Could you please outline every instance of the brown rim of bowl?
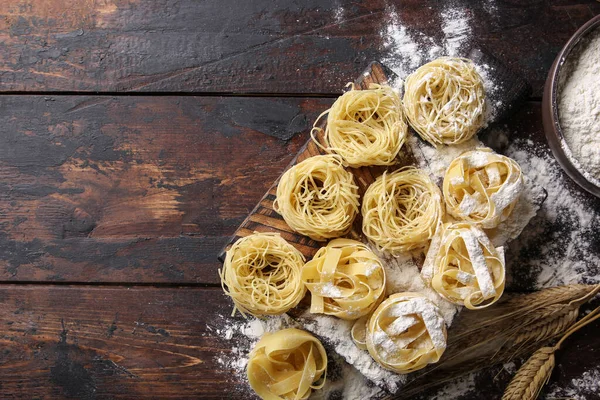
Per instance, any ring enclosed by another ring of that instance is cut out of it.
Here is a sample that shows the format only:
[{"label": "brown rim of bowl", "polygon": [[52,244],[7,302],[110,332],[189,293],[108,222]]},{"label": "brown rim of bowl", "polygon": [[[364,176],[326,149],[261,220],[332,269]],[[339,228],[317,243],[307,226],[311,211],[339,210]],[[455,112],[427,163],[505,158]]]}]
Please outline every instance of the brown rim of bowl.
[{"label": "brown rim of bowl", "polygon": [[577,168],[569,158],[562,147],[564,137],[559,122],[557,98],[557,93],[561,70],[569,54],[589,32],[596,28],[600,28],[600,15],[597,15],[581,26],[569,40],[559,53],[550,69],[544,88],[542,103],[542,116],[545,134],[554,155],[557,160],[569,177],[584,189],[595,196],[600,197],[600,188],[588,180]]}]

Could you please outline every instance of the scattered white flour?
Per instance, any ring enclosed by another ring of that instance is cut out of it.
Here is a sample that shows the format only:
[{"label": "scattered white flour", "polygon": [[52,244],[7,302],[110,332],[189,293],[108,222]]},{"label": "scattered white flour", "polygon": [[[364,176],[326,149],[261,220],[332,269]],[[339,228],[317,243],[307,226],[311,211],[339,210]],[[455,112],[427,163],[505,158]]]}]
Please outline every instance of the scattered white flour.
[{"label": "scattered white flour", "polygon": [[[233,342],[230,353],[221,353],[216,359],[217,364],[221,366],[224,371],[233,372],[238,381],[246,382],[245,370],[248,360],[248,355],[252,348],[258,341],[265,332],[274,332],[288,327],[297,326],[297,323],[285,314],[280,316],[270,317],[263,320],[253,318],[246,320],[219,315],[215,315],[216,323],[207,326],[207,330],[213,335],[227,341]],[[249,388],[244,387],[236,389],[239,391],[250,390]]]},{"label": "scattered white flour", "polygon": [[386,393],[381,389],[366,379],[365,376],[342,360],[335,360],[337,365],[340,365],[341,373],[339,379],[337,376],[331,377],[328,371],[328,380],[326,384],[321,390],[313,392],[310,398],[312,400],[329,400],[333,399],[358,400],[376,399],[384,397]]},{"label": "scattered white flour", "polygon": [[462,396],[469,394],[475,390],[475,378],[477,377],[477,373],[470,373],[466,375],[456,379],[450,382],[446,385],[438,390],[429,400],[451,400],[456,399]]},{"label": "scattered white flour", "polygon": [[483,7],[486,12],[492,16],[495,16],[497,12],[497,6],[495,2],[495,0],[484,0],[483,3]]},{"label": "scattered white flour", "polygon": [[468,45],[471,37],[471,27],[470,23],[471,18],[464,8],[447,7],[441,14],[442,22],[442,28],[445,38],[444,54],[450,56],[459,56],[463,54],[465,49]]},{"label": "scattered white flour", "polygon": [[442,52],[441,48],[435,44],[435,40],[419,32],[409,31],[402,23],[396,10],[392,6],[387,6],[385,14],[387,19],[380,33],[383,41],[383,45],[382,52],[387,55],[382,58],[382,62],[391,69],[402,79],[421,65],[440,56]]},{"label": "scattered white flour", "polygon": [[563,148],[580,172],[590,181],[600,187],[600,78],[600,57],[600,28],[591,33],[589,38],[583,39],[571,53],[564,65],[562,73],[558,96],[558,107],[560,124],[564,137]]},{"label": "scattered white flour", "polygon": [[550,386],[547,393],[548,393],[545,398],[548,400],[570,399],[577,400],[583,400],[596,398],[600,392],[600,369],[593,369],[583,373],[580,378],[572,379],[570,383],[567,387],[559,387],[555,384]]},{"label": "scattered white flour", "polygon": [[333,11],[333,15],[335,20],[338,24],[342,23],[344,20],[345,14],[345,10],[339,1],[334,2],[335,7]]},{"label": "scattered white flour", "polygon": [[494,147],[506,147],[502,153],[516,160],[520,165],[524,173],[537,185],[544,187],[547,192],[547,198],[535,217],[517,240],[510,242],[507,251],[508,282],[514,290],[529,290],[574,283],[586,283],[591,284],[600,282],[600,242],[598,238],[598,228],[600,224],[600,215],[594,211],[592,200],[583,197],[580,192],[563,172],[546,147],[542,148],[535,147],[531,140],[521,138],[513,139],[507,147],[508,139],[505,133],[497,129],[489,136],[493,143],[487,143]]}]

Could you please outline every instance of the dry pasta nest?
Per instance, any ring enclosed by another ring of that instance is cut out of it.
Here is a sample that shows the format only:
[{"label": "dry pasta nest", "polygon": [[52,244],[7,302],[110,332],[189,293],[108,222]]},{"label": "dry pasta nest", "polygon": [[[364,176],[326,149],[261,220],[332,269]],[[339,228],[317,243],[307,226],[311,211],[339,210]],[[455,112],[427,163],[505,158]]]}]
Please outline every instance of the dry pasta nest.
[{"label": "dry pasta nest", "polygon": [[363,222],[362,226],[363,232],[380,250],[384,250],[394,255],[411,250],[424,247],[434,234],[442,215],[441,194],[437,186],[425,172],[413,167],[406,167],[389,174],[385,172],[370,185],[364,195],[362,207]]},{"label": "dry pasta nest", "polygon": [[459,58],[442,57],[422,66],[406,78],[404,89],[403,103],[405,114],[411,125],[423,139],[435,146],[443,144],[456,144],[464,142],[474,136],[484,123],[485,95],[483,81],[471,60]]},{"label": "dry pasta nest", "polygon": [[378,306],[365,325],[364,320],[358,320],[352,330],[353,337],[359,347],[366,347],[372,357],[385,368],[400,373],[409,373],[423,368],[431,363],[436,363],[445,351],[447,335],[445,323],[438,307],[421,293],[404,292],[392,295]]},{"label": "dry pasta nest", "polygon": [[[325,150],[337,154],[342,157],[344,165],[355,167],[374,165],[392,165],[406,138],[408,128],[404,118],[400,99],[398,95],[391,87],[372,84],[365,90],[355,90],[354,85],[349,83],[352,89],[341,96],[335,101],[331,108],[320,115],[317,119],[311,134],[316,143]],[[314,134],[322,129],[315,127],[324,114],[328,114],[326,127],[324,135],[325,147],[321,145]]]},{"label": "dry pasta nest", "polygon": [[295,328],[290,328],[271,333],[266,333],[258,342],[250,353],[247,368],[247,374],[250,385],[261,398],[270,400],[281,399],[307,399],[313,390],[322,388],[325,384],[327,365],[327,356],[324,348],[318,339],[306,332]]},{"label": "dry pasta nest", "polygon": [[311,261],[305,264],[302,271],[302,281],[311,293],[311,313],[322,313],[349,320],[356,319],[371,312],[383,299],[386,281],[384,268],[378,257],[363,243],[348,239],[335,239],[319,250]]},{"label": "dry pasta nest", "polygon": [[468,223],[456,223],[443,226],[433,239],[421,273],[424,280],[445,299],[453,303],[465,306],[469,309],[480,309],[495,303],[503,294],[505,283],[505,269],[504,252],[502,247],[495,248],[488,237],[483,231]]},{"label": "dry pasta nest", "polygon": [[445,173],[443,185],[443,192],[447,211],[455,218],[475,224],[487,229],[494,228],[501,222],[507,219],[514,208],[524,187],[521,169],[517,162],[505,156],[494,153],[491,149],[483,148],[465,153],[453,160]]},{"label": "dry pasta nest", "polygon": [[298,304],[305,295],[306,289],[301,280],[301,270],[304,264],[304,256],[277,233],[255,233],[246,237],[237,240],[227,252],[222,271],[219,271],[224,292],[231,297],[235,304],[234,313],[237,308],[242,314],[249,313],[253,315],[275,315],[282,314]]},{"label": "dry pasta nest", "polygon": [[309,158],[297,164],[284,173],[280,179],[277,189],[277,197],[274,203],[274,210],[281,214],[290,228],[317,241],[321,241],[341,236],[349,232],[358,211],[359,201],[358,188],[354,183],[354,176],[343,168],[341,158],[336,155],[321,155]]}]

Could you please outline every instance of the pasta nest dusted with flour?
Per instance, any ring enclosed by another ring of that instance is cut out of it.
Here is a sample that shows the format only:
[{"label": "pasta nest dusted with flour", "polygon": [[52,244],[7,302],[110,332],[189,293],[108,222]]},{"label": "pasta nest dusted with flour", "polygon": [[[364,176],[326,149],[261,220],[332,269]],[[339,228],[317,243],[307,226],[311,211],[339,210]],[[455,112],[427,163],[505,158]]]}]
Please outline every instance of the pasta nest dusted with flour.
[{"label": "pasta nest dusted with flour", "polygon": [[322,313],[349,320],[356,319],[371,312],[383,298],[386,284],[385,273],[382,263],[376,255],[363,243],[348,239],[335,239],[319,250],[311,261],[305,264],[302,271],[302,281],[311,293],[311,305],[310,312],[315,313]]},{"label": "pasta nest dusted with flour", "polygon": [[322,241],[344,235],[350,231],[359,206],[358,188],[354,183],[353,175],[343,168],[341,158],[336,155],[319,155],[307,159],[297,164],[284,173],[280,179],[277,189],[277,197],[274,203],[274,210],[283,216],[284,220],[293,230],[318,241]]},{"label": "pasta nest dusted with flour", "polygon": [[474,136],[484,123],[485,95],[483,81],[471,60],[459,58],[442,57],[422,66],[406,78],[404,89],[403,103],[406,116],[412,126],[422,138],[435,146],[443,144],[456,144],[464,142]]},{"label": "pasta nest dusted with flour", "polygon": [[282,314],[298,304],[307,292],[301,281],[301,270],[304,264],[304,256],[277,233],[255,233],[246,237],[237,240],[227,252],[222,271],[219,271],[224,292],[231,297],[235,305],[234,311],[239,310],[242,314],[247,313],[254,315],[275,315]]},{"label": "pasta nest dusted with flour", "polygon": [[341,96],[335,101],[331,108],[320,115],[315,122],[315,127],[323,115],[328,114],[324,137],[326,147],[322,146],[313,134],[323,130],[317,127],[313,128],[311,135],[316,143],[325,150],[340,155],[347,166],[356,167],[374,165],[392,165],[406,138],[408,128],[404,119],[401,101],[397,93],[391,87],[375,84],[371,84],[367,90],[355,90],[354,85],[350,84],[352,89]]},{"label": "pasta nest dusted with flour", "polygon": [[371,356],[380,364],[387,369],[401,373],[409,373],[423,368],[429,364],[438,362],[446,348],[447,333],[444,320],[438,307],[421,293],[404,292],[392,295],[382,303],[378,307],[369,319],[365,331],[365,338],[366,346]]},{"label": "pasta nest dusted with flour", "polygon": [[472,310],[486,307],[497,301],[503,293],[505,284],[505,265],[503,248],[495,248],[486,234],[481,230],[468,223],[456,223],[443,226],[432,241],[421,273],[424,280],[446,300],[459,305],[463,305]]},{"label": "pasta nest dusted with flour", "polygon": [[434,235],[436,227],[442,216],[441,194],[438,188],[428,175],[424,171],[411,167],[406,167],[389,174],[385,173],[369,186],[363,197],[362,211],[363,221],[362,228],[365,235],[380,249],[396,255],[402,252],[424,247],[429,239]]},{"label": "pasta nest dusted with flour", "polygon": [[320,341],[310,334],[298,329],[290,328],[271,333],[266,333],[258,342],[250,353],[247,368],[247,374],[250,385],[262,399],[271,400],[288,399],[292,400],[308,399],[313,389],[321,389],[325,385],[327,365],[327,355]]},{"label": "pasta nest dusted with flour", "polygon": [[445,173],[443,185],[443,192],[447,211],[455,218],[475,224],[487,229],[496,227],[499,223],[507,219],[517,203],[524,186],[521,169],[517,162],[507,157],[495,153],[490,149],[483,148],[465,153],[453,160]]}]

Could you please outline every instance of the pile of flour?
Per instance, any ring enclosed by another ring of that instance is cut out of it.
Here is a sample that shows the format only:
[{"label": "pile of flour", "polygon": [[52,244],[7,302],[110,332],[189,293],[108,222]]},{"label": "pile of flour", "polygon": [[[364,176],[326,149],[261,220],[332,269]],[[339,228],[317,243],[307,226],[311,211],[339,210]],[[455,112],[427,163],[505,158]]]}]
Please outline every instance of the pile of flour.
[{"label": "pile of flour", "polygon": [[564,138],[562,147],[578,170],[590,181],[600,187],[600,29],[595,29],[575,47],[568,57],[563,67],[558,95],[558,101],[559,121]]}]

